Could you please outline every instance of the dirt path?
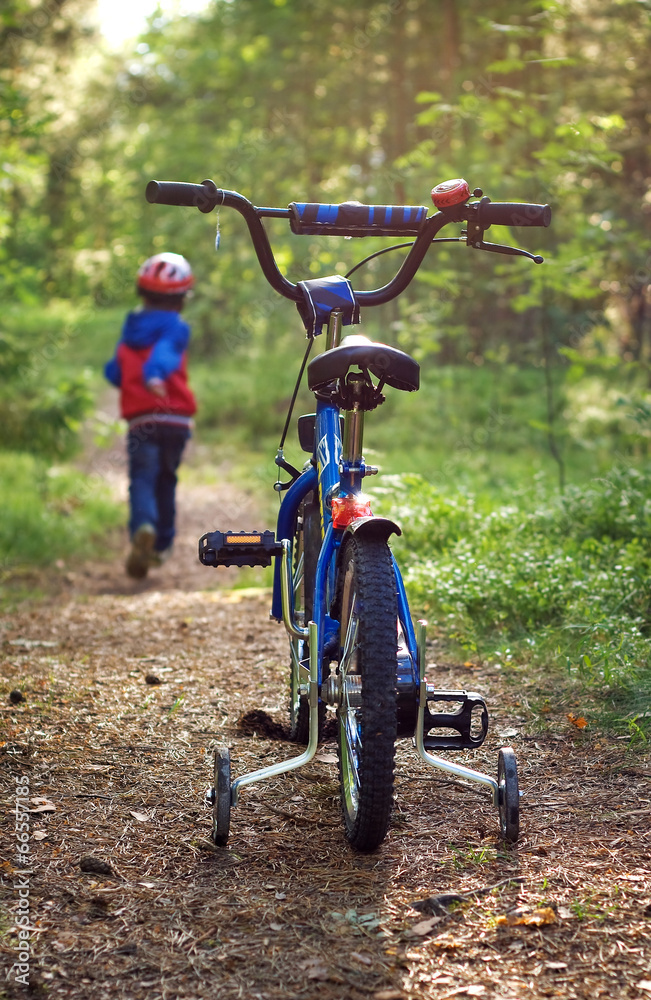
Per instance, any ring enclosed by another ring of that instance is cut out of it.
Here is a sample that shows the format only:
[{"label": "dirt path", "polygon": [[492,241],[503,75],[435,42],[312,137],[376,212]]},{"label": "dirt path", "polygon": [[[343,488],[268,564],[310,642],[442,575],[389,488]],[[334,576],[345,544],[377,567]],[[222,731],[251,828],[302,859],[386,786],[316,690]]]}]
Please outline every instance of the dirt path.
[{"label": "dirt path", "polygon": [[[178,557],[141,585],[125,580],[121,552],[112,564],[75,568],[53,598],[21,609],[3,623],[0,757],[4,804],[1,866],[5,917],[1,948],[6,977],[0,996],[26,995],[12,966],[19,956],[15,925],[28,899],[31,932],[28,995],[85,998],[310,1000],[428,998],[642,997],[651,995],[651,763],[619,741],[579,731],[559,715],[543,733],[497,672],[450,663],[438,668],[441,685],[483,690],[493,710],[491,734],[481,751],[461,758],[494,774],[499,745],[510,742],[517,751],[523,787],[523,832],[518,848],[507,849],[498,841],[496,813],[483,792],[448,782],[419,762],[408,740],[398,746],[396,806],[392,830],[381,850],[367,857],[351,854],[340,827],[334,742],[327,742],[304,770],[243,790],[228,849],[213,849],[207,838],[211,819],[202,794],[211,781],[211,751],[218,742],[230,744],[236,774],[295,753],[283,740],[243,729],[237,719],[256,708],[284,724],[288,660],[283,628],[268,621],[268,593],[232,590],[234,577],[220,577],[195,563],[196,537],[232,513],[241,527],[254,509],[250,499],[218,484],[182,488]],[[19,869],[14,812],[17,781],[31,799],[28,869]],[[413,909],[411,903],[442,893],[469,893],[501,883],[498,888],[436,913]],[[111,865],[111,874],[81,871],[79,861],[88,856]],[[21,689],[27,701],[9,704],[13,689]],[[429,659],[445,659],[434,645]]]}]

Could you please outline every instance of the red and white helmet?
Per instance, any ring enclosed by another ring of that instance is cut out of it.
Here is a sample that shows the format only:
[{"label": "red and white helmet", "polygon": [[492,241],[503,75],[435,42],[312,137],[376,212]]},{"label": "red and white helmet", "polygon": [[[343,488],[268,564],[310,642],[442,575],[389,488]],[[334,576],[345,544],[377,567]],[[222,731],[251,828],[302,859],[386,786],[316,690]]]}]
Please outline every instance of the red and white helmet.
[{"label": "red and white helmet", "polygon": [[159,253],[146,260],[138,270],[137,281],[137,286],[139,290],[160,295],[182,295],[188,292],[194,284],[194,279],[190,265],[183,256],[175,253]]}]

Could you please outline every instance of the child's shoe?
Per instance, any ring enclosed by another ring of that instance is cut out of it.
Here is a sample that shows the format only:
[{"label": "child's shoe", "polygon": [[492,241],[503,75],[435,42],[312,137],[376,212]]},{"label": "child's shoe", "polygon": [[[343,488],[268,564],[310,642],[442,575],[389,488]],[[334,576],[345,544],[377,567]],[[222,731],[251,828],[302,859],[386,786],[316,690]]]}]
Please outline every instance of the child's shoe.
[{"label": "child's shoe", "polygon": [[143,579],[146,575],[151,564],[151,560],[156,537],[156,529],[150,524],[143,524],[136,529],[131,541],[131,549],[126,562],[126,573],[134,579]]},{"label": "child's shoe", "polygon": [[169,559],[172,554],[173,547],[171,545],[163,550],[156,550],[151,553],[149,560],[149,564],[150,568],[155,567],[160,567]]}]

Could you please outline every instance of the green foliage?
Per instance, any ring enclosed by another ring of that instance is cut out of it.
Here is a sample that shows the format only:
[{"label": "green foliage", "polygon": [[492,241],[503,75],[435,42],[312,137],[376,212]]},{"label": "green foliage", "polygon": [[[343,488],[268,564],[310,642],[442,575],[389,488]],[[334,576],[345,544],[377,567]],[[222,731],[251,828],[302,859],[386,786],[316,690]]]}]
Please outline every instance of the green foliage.
[{"label": "green foliage", "polygon": [[51,564],[62,558],[91,555],[99,548],[99,540],[124,514],[110,497],[107,485],[64,465],[49,465],[74,455],[79,450],[81,425],[95,405],[94,389],[99,382],[99,369],[88,369],[86,362],[95,364],[109,356],[116,338],[116,315],[98,316],[61,302],[51,302],[48,308],[24,305],[5,309],[0,334],[0,377],[4,383],[0,407],[0,501],[3,513],[0,529],[0,563],[6,575],[12,578],[24,568]]},{"label": "green foliage", "polygon": [[615,466],[608,475],[585,487],[570,487],[560,501],[560,508],[565,519],[565,526],[559,522],[560,529],[570,532],[580,543],[592,538],[603,542],[607,540],[615,542],[638,543],[642,546],[651,539],[651,493],[649,472],[631,467],[619,467]]},{"label": "green foliage", "polygon": [[41,329],[31,338],[26,330],[20,332],[0,332],[0,372],[5,388],[0,405],[0,448],[28,452],[45,457],[59,458],[70,455],[76,449],[82,420],[92,407],[93,400],[90,390],[90,374],[83,371],[70,375],[57,365],[51,366],[60,353],[65,340],[63,333],[54,338]]},{"label": "green foliage", "polygon": [[615,706],[641,704],[651,691],[651,640],[649,634],[649,610],[651,606],[651,558],[648,540],[651,529],[651,468],[614,467],[609,478],[570,488],[564,496],[554,496],[539,489],[513,503],[499,505],[471,495],[446,496],[418,476],[402,476],[391,486],[388,509],[404,524],[407,539],[402,544],[408,563],[406,583],[416,608],[423,610],[463,647],[504,666],[530,662],[565,668],[585,684],[597,686]]},{"label": "green foliage", "polygon": [[65,255],[58,244],[70,226],[61,224],[65,216],[75,215],[75,205],[64,200],[59,183],[62,174],[72,164],[71,135],[79,128],[84,88],[80,86],[80,68],[75,59],[79,44],[90,40],[93,33],[86,20],[92,0],[5,0],[0,18],[0,188],[0,286],[7,301],[33,302],[42,292],[44,283],[50,284],[46,291],[53,291],[52,275]]},{"label": "green foliage", "polygon": [[[644,355],[645,326],[638,302],[648,284],[651,244],[643,224],[651,166],[645,137],[649,84],[646,63],[650,31],[645,5],[632,0],[592,0],[579,11],[573,3],[506,2],[450,4],[442,1],[382,2],[280,4],[272,0],[216,0],[200,15],[175,19],[157,14],[133,52],[88,60],[83,15],[87,0],[60,0],[55,18],[46,4],[29,4],[30,33],[16,31],[28,6],[11,0],[0,36],[7,67],[3,74],[6,209],[3,278],[15,299],[34,297],[40,287],[56,295],[90,293],[104,305],[128,300],[135,266],[154,249],[176,249],[191,257],[199,277],[195,314],[198,349],[213,357],[245,323],[258,344],[277,337],[283,321],[254,259],[245,225],[232,213],[222,212],[222,251],[210,255],[212,221],[193,211],[144,204],[144,182],[151,176],[196,180],[211,174],[220,185],[242,191],[258,203],[285,205],[291,199],[426,202],[432,183],[461,173],[495,199],[551,201],[555,211],[552,229],[495,234],[546,253],[546,266],[473,253],[461,247],[436,252],[401,303],[377,312],[406,348],[436,354],[445,362],[486,357],[508,345],[510,358],[531,360],[543,325],[549,328],[552,358],[557,345],[581,346],[589,310],[600,317],[613,297],[622,307],[616,346],[637,360]],[[284,222],[268,223],[283,265],[293,279],[344,270],[358,259],[357,245],[338,239],[316,241],[290,236]],[[360,285],[389,273],[385,259],[354,278]],[[66,88],[66,115],[62,116],[55,97]],[[38,68],[30,76],[20,71],[28,63]]]},{"label": "green foliage", "polygon": [[3,513],[0,523],[0,565],[7,576],[21,568],[32,565],[47,566],[74,554],[88,556],[96,552],[108,529],[116,525],[124,514],[109,497],[109,491],[101,479],[90,479],[71,469],[63,467],[48,467],[46,462],[32,454],[0,451],[0,503]]}]

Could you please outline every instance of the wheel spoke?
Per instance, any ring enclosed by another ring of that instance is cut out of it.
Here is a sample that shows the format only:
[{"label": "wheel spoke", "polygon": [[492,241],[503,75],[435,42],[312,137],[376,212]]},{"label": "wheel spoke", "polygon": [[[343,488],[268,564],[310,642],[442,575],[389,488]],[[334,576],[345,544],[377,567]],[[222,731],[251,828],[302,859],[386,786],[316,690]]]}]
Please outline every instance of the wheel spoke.
[{"label": "wheel spoke", "polygon": [[303,583],[304,575],[304,553],[301,551],[294,570],[293,581],[293,590],[295,595]]},{"label": "wheel spoke", "polygon": [[358,619],[356,615],[352,614],[349,620],[343,649],[341,654],[340,671],[343,680],[348,672],[355,673],[358,671],[348,671],[348,664],[357,650]]},{"label": "wheel spoke", "polygon": [[346,784],[346,790],[355,809],[359,799],[359,792],[360,784],[358,767],[359,763],[359,752],[361,748],[356,718],[354,710],[349,710],[344,721],[344,733],[346,744],[346,766],[344,780]]}]

